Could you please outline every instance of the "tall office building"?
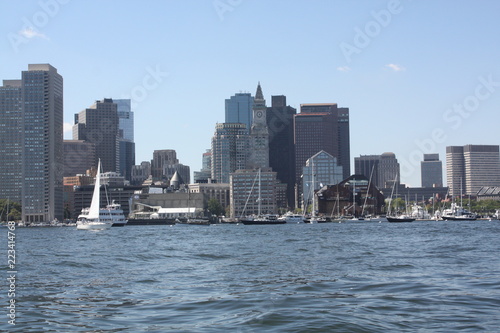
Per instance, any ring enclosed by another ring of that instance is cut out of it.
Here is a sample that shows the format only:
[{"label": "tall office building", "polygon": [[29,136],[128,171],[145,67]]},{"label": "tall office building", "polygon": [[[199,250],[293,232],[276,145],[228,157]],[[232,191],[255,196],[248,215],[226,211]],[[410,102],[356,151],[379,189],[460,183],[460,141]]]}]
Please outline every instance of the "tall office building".
[{"label": "tall office building", "polygon": [[249,157],[248,155],[247,164],[248,168],[269,168],[269,133],[267,123],[267,117],[266,115],[267,109],[259,81],[254,101],[253,110],[253,120],[249,135],[250,144]]},{"label": "tall office building", "polygon": [[500,157],[498,145],[467,145],[463,146],[446,146],[447,180],[451,196],[457,196],[462,194],[469,195],[476,195],[481,187],[490,186],[500,186]]},{"label": "tall office building", "polygon": [[8,199],[21,204],[22,175],[21,168],[22,170],[23,139],[23,128],[22,95],[21,80],[3,80],[3,85],[0,89],[0,156],[2,156],[2,161],[0,165],[0,199]]},{"label": "tall office building", "polygon": [[300,178],[302,174],[302,169],[305,165],[307,160],[322,150],[335,157],[339,156],[337,143],[338,137],[336,129],[337,127],[337,115],[325,112],[317,113],[302,113],[294,115],[294,124],[295,162],[295,182],[297,186],[296,199],[296,205],[300,205],[300,193],[302,193],[302,183]]},{"label": "tall office building", "polygon": [[245,169],[247,164],[247,158],[249,143],[249,135],[245,124],[239,123],[223,123],[221,124],[216,124],[215,132],[211,142],[212,160],[211,173],[212,171],[212,180],[218,183],[229,183],[229,175],[239,169]]},{"label": "tall office building", "polygon": [[391,188],[395,180],[400,184],[399,174],[400,170],[400,166],[394,153],[390,152],[386,152],[381,155],[362,155],[354,159],[355,170],[355,174],[359,175],[363,175],[369,179],[371,178],[371,182],[378,188]]},{"label": "tall office building", "polygon": [[48,64],[30,64],[27,71],[22,71],[22,108],[24,124],[22,182],[22,220],[28,222],[36,222],[51,221],[55,219],[63,220],[63,85],[63,77],[57,73],[57,69]]},{"label": "tall office building", "polygon": [[140,165],[135,165],[132,167],[131,178],[131,184],[134,185],[141,185],[151,174],[151,162],[147,161],[143,161]]},{"label": "tall office building", "polygon": [[81,140],[64,140],[63,145],[64,156],[63,177],[72,177],[78,174],[86,174],[86,172],[94,167],[95,168],[94,162],[96,158],[95,153],[95,144]]},{"label": "tall office building", "polygon": [[442,163],[439,159],[439,154],[424,154],[424,159],[421,163],[421,187],[442,187],[443,183],[442,176]]},{"label": "tall office building", "polygon": [[354,157],[354,165],[355,169],[354,173],[357,175],[363,175],[369,179],[371,178],[371,183],[377,187],[380,188],[384,187],[385,184],[381,184],[379,180],[379,166],[381,158],[381,155],[362,155],[359,157]]},{"label": "tall office building", "polygon": [[151,161],[151,174],[154,181],[161,181],[170,179],[165,174],[165,167],[171,165],[179,164],[179,160],[178,160],[176,155],[176,151],[171,149],[166,149],[162,150],[155,150],[153,153],[153,158]]},{"label": "tall office building", "polygon": [[385,188],[392,187],[395,180],[397,185],[401,182],[400,175],[400,165],[397,159],[395,154],[391,152],[386,152],[381,155],[379,166],[379,178],[380,188]]},{"label": "tall office building", "polygon": [[75,123],[73,127],[73,140],[82,140],[95,144],[96,159],[94,162],[96,167],[98,159],[100,159],[104,173],[110,171],[117,172],[119,164],[119,146],[118,142],[119,136],[119,124],[117,108],[117,104],[111,99],[106,98],[101,101],[97,101],[91,106],[75,115]]},{"label": "tall office building", "polygon": [[211,182],[211,164],[212,156],[211,149],[207,149],[205,153],[203,153],[202,158],[202,167],[200,171],[197,171],[193,172],[194,183],[207,183]]},{"label": "tall office building", "polygon": [[301,113],[329,113],[335,116],[336,125],[332,129],[333,133],[332,134],[336,136],[334,146],[335,144],[335,152],[328,152],[338,159],[339,164],[343,167],[343,172],[344,178],[349,177],[351,172],[350,165],[350,141],[349,108],[343,107],[339,108],[336,103],[309,103],[307,104],[301,104]]},{"label": "tall office building", "polygon": [[113,99],[113,103],[117,104],[118,124],[118,171],[126,180],[131,181],[132,169],[133,165],[135,165],[135,154],[134,131],[134,115],[131,109],[131,99]]},{"label": "tall office building", "polygon": [[253,118],[253,112],[254,97],[252,97],[250,93],[236,93],[235,95],[225,100],[225,123],[242,123],[246,125],[246,129],[249,131],[251,127]]},{"label": "tall office building", "polygon": [[286,96],[272,96],[272,103],[270,108],[268,106],[266,115],[269,134],[269,166],[277,173],[277,177],[280,182],[286,184],[286,197],[285,206],[293,209],[295,206],[294,194],[295,182],[295,158],[294,135],[293,118],[296,113],[296,109],[286,105]]}]

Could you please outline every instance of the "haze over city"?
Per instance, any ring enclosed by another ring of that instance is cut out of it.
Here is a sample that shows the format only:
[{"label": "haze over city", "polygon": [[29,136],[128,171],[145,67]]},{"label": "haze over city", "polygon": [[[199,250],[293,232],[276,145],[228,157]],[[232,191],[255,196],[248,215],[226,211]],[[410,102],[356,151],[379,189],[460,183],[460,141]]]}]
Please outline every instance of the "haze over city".
[{"label": "haze over city", "polygon": [[44,0],[16,2],[4,1],[0,2],[3,61],[0,70],[1,79],[17,78],[29,63],[51,63],[64,78],[64,106],[65,138],[70,139],[74,114],[105,98],[132,98],[135,121],[136,164],[151,159],[154,149],[176,149],[179,161],[195,171],[201,169],[201,155],[208,148],[217,122],[224,122],[224,100],[238,92],[254,92],[259,80],[269,107],[272,95],[286,95],[288,104],[300,111],[300,103],[335,103],[350,110],[351,170],[355,156],[394,152],[401,165],[402,182],[420,187],[420,163],[424,153],[438,153],[445,162],[445,146],[472,144],[498,144],[497,125],[499,118],[496,113],[500,100],[499,46],[497,42],[499,2],[493,1],[436,1],[432,2],[400,1],[228,1],[126,1],[116,2]]}]

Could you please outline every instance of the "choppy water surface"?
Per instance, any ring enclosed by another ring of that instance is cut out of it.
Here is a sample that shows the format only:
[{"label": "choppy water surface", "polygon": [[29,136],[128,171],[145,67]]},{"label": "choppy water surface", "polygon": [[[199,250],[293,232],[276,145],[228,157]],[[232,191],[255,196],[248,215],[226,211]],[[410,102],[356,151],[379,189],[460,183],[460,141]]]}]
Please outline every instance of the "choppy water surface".
[{"label": "choppy water surface", "polygon": [[[163,332],[173,331],[194,332],[389,332],[498,331],[500,326],[500,221],[477,221],[473,222],[420,222],[396,224],[363,222],[338,224],[254,226],[221,225],[211,226],[130,226],[97,232],[64,228],[17,228],[17,326],[8,325],[6,314],[0,325],[0,330],[26,332]],[[5,245],[1,254],[6,258]]]}]

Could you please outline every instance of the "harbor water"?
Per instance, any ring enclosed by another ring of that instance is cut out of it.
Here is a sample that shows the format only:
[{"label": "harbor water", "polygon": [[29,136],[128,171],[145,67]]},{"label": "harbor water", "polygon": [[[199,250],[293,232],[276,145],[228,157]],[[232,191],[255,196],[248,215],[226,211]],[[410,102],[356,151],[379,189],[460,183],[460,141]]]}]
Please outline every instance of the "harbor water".
[{"label": "harbor water", "polygon": [[8,323],[7,227],[2,229],[3,280],[2,287],[3,312],[0,331],[11,332],[418,332],[498,332],[500,328],[500,221],[445,222],[418,221],[411,223],[364,222],[272,225],[154,226],[128,226],[101,231],[77,230],[73,227],[16,228],[15,326]]}]

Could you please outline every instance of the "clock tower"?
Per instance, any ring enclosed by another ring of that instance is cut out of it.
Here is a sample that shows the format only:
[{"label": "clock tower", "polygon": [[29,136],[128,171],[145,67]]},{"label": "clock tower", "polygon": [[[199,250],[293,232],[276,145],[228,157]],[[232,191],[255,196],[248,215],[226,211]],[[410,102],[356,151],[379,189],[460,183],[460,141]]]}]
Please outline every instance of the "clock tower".
[{"label": "clock tower", "polygon": [[248,161],[249,163],[249,168],[269,168],[269,133],[267,125],[266,109],[267,109],[265,100],[263,96],[261,87],[259,82],[254,100],[253,111],[253,120],[250,132],[250,152]]}]

